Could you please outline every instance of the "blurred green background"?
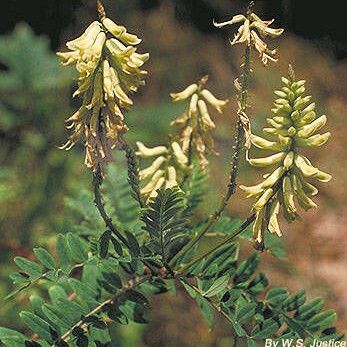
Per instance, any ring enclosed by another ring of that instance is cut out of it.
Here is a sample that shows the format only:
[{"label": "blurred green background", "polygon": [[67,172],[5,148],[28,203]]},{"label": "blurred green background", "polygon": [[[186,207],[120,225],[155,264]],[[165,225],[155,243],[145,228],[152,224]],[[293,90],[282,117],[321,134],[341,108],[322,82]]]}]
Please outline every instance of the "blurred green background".
[{"label": "blurred green background", "polygon": [[[83,147],[77,146],[68,152],[57,149],[65,140],[64,120],[78,105],[78,100],[71,100],[71,94],[75,87],[73,70],[60,67],[54,51],[64,48],[64,42],[80,34],[91,20],[95,20],[95,1],[39,0],[28,2],[9,0],[2,3],[0,18],[0,172],[0,325],[19,328],[18,309],[27,303],[27,295],[20,295],[16,303],[2,300],[12,288],[7,276],[13,269],[12,258],[16,255],[31,257],[33,245],[53,245],[56,233],[69,231],[75,217],[63,200],[82,186],[89,187],[91,177],[83,165]],[[287,259],[283,261],[264,255],[263,268],[275,285],[286,286],[294,290],[306,287],[310,296],[320,295],[327,299],[328,305],[338,311],[340,330],[347,326],[347,272],[345,251],[347,247],[346,162],[347,131],[345,124],[347,66],[346,61],[346,32],[338,0],[322,4],[312,1],[284,0],[256,1],[256,12],[266,19],[275,17],[277,25],[287,28],[285,35],[275,43],[279,48],[280,63],[270,68],[261,67],[254,56],[250,117],[254,133],[262,127],[271,107],[273,90],[279,86],[279,77],[286,74],[288,63],[292,63],[298,77],[308,81],[309,92],[318,101],[318,110],[328,115],[328,127],[333,135],[327,146],[309,153],[313,162],[333,174],[334,178],[329,184],[321,187],[317,210],[305,214],[302,221],[290,226],[286,225],[283,239],[287,252]],[[182,110],[181,106],[170,103],[169,92],[179,90],[206,74],[210,75],[209,87],[218,97],[230,99],[229,107],[223,115],[215,115],[217,126],[215,134],[218,156],[212,159],[210,192],[199,213],[210,213],[213,205],[219,201],[227,176],[235,117],[236,102],[233,90],[233,81],[237,76],[242,52],[239,47],[231,48],[227,41],[233,29],[221,31],[213,28],[212,19],[227,19],[245,8],[247,2],[224,0],[104,0],[105,6],[109,16],[143,38],[139,51],[151,53],[151,59],[147,66],[149,73],[146,84],[134,98],[135,106],[126,116],[130,130],[127,137],[131,143],[140,140],[150,145],[166,143],[170,121]],[[118,329],[119,346],[134,347],[185,347],[230,346],[230,331],[221,323],[211,333],[197,309],[187,296],[156,297],[153,301],[152,321],[148,326],[132,325]],[[251,206],[239,191],[228,206],[230,216],[246,216]],[[260,174],[243,163],[239,181],[247,185],[259,178]],[[244,252],[250,249],[246,244]]]}]

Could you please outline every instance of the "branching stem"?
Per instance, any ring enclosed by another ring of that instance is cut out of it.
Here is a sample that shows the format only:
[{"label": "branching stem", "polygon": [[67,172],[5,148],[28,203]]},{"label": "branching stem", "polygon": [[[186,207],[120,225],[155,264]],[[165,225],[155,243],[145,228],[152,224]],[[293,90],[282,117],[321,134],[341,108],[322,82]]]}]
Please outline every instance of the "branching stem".
[{"label": "branching stem", "polygon": [[231,235],[226,237],[216,245],[207,251],[184,266],[176,272],[176,276],[182,274],[192,266],[206,257],[210,255],[216,251],[223,246],[232,241],[244,231],[249,226],[253,223],[257,215],[253,214],[251,216],[247,218],[235,232]]},{"label": "branching stem", "polygon": [[[127,290],[132,289],[143,283],[149,279],[150,275],[142,276],[131,279],[127,282],[119,292],[111,298],[104,301],[87,314],[67,331],[61,336],[59,340],[67,342],[70,340],[70,336],[73,331],[74,330],[79,327],[86,328],[87,326],[86,320],[90,317],[102,312],[104,308],[113,303],[116,298],[123,294]],[[56,347],[58,346],[55,342],[51,347]]]},{"label": "branching stem", "polygon": [[175,264],[177,260],[194,246],[208,232],[214,227],[221,217],[230,199],[236,191],[237,185],[237,179],[239,168],[239,164],[245,136],[244,124],[243,123],[242,118],[247,108],[248,96],[248,90],[249,76],[251,72],[250,64],[251,56],[251,46],[247,44],[245,51],[242,67],[242,73],[240,77],[241,83],[241,88],[237,89],[239,104],[239,109],[237,113],[238,118],[236,128],[235,142],[233,148],[233,154],[231,164],[230,176],[226,191],[218,209],[211,215],[205,227],[194,237],[175,255],[170,262],[171,266]]}]

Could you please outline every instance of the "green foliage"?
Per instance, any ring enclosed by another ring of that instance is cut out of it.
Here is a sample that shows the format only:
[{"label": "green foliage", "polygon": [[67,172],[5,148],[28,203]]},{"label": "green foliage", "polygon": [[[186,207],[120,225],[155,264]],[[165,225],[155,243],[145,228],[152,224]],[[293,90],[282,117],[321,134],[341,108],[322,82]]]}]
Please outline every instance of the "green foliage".
[{"label": "green foliage", "polygon": [[70,112],[70,103],[69,90],[71,82],[71,74],[60,67],[57,59],[50,49],[48,40],[43,37],[37,37],[27,25],[23,24],[17,26],[12,34],[0,37],[0,62],[6,68],[0,71],[0,176],[0,228],[3,236],[9,242],[14,242],[20,246],[31,247],[31,236],[41,230],[48,230],[55,227],[61,222],[62,210],[57,210],[66,192],[62,187],[68,187],[70,178],[74,175],[73,155],[67,158],[65,154],[57,149],[61,142],[61,126],[66,113]]},{"label": "green foliage", "polygon": [[167,189],[165,190],[158,190],[158,196],[153,200],[155,201],[149,203],[147,208],[143,212],[141,219],[145,224],[144,229],[150,234],[150,242],[146,245],[156,254],[160,254],[162,259],[163,264],[166,264],[170,256],[170,251],[184,235],[186,220],[181,217],[184,210],[184,194],[178,189]]},{"label": "green foliage", "polygon": [[[336,320],[336,312],[324,309],[324,299],[318,298],[307,301],[304,289],[290,294],[286,288],[269,288],[269,281],[264,273],[257,272],[262,255],[255,253],[244,259],[238,256],[244,240],[252,239],[250,227],[254,219],[248,218],[245,222],[221,216],[223,209],[198,223],[196,213],[200,204],[206,196],[206,174],[196,167],[190,176],[184,172],[182,190],[178,188],[157,190],[157,196],[144,206],[139,189],[138,164],[131,147],[126,147],[122,154],[128,170],[120,168],[126,165],[110,165],[107,177],[102,186],[94,180],[94,195],[84,188],[83,181],[75,184],[72,194],[66,199],[67,209],[64,232],[56,235],[55,247],[44,239],[29,257],[17,256],[14,262],[19,269],[10,276],[17,289],[7,297],[12,298],[20,292],[25,298],[25,289],[29,289],[30,306],[20,313],[21,320],[26,327],[26,335],[7,328],[0,328],[0,341],[7,347],[113,346],[110,326],[134,323],[147,324],[151,296],[175,290],[175,286],[181,284],[196,303],[210,326],[214,327],[216,315],[222,315],[230,325],[234,334],[250,347],[254,347],[267,338],[303,338],[307,344],[314,339],[342,339],[333,326]],[[0,60],[8,69],[0,77],[0,124],[0,130],[6,138],[13,131],[19,143],[18,148],[8,145],[2,147],[0,152],[5,164],[0,173],[6,184],[0,184],[0,204],[17,204],[19,197],[25,196],[27,205],[22,212],[25,222],[22,226],[26,232],[30,230],[42,214],[55,216],[54,202],[47,203],[35,195],[61,196],[60,182],[51,177],[50,165],[60,169],[61,180],[65,178],[66,164],[59,153],[48,150],[48,145],[58,140],[47,115],[58,109],[54,94],[64,93],[68,86],[68,76],[62,73],[44,41],[35,38],[27,28],[21,26],[12,36],[0,40]],[[280,242],[271,235],[265,235],[265,250],[281,259],[286,256]],[[26,172],[31,165],[39,167],[40,171],[21,183],[11,178]],[[156,113],[169,114],[176,106],[163,105]],[[186,249],[202,230],[207,233]],[[184,254],[171,265],[170,261],[182,250]],[[21,129],[20,114],[25,116],[25,130]],[[59,110],[65,114],[69,106],[67,101]],[[8,226],[13,220],[7,207],[4,216],[10,214]],[[158,117],[150,117],[153,126]],[[31,160],[22,161],[29,154]],[[17,165],[17,158],[25,165]],[[160,120],[159,129],[165,129]],[[206,241],[203,246],[197,242]],[[57,122],[64,118],[56,117]]]},{"label": "green foliage", "polygon": [[191,217],[200,204],[203,200],[207,186],[206,185],[206,181],[208,177],[208,174],[202,171],[201,167],[197,164],[194,169],[190,179],[186,181],[186,185],[185,189],[186,195],[185,197],[187,201],[186,203],[186,207],[184,211],[184,217]]},{"label": "green foliage", "polygon": [[[265,275],[256,271],[260,261],[259,255],[255,253],[243,261],[238,266],[235,246],[231,245],[222,249],[209,258],[202,261],[193,269],[191,275],[198,279],[195,284],[184,280],[184,286],[190,295],[198,301],[203,297],[228,319],[232,325],[236,334],[241,338],[247,338],[248,346],[256,346],[255,341],[270,338],[285,338],[289,335],[296,339],[303,338],[308,342],[315,338],[319,340],[324,339],[342,339],[341,335],[336,334],[336,330],[330,326],[336,321],[336,313],[331,310],[321,312],[325,302],[319,297],[307,303],[304,289],[290,294],[283,288],[275,288],[268,290],[268,281]],[[200,306],[205,317],[209,317],[208,308]],[[206,319],[211,323],[211,318]],[[233,259],[232,263],[227,261]]]}]

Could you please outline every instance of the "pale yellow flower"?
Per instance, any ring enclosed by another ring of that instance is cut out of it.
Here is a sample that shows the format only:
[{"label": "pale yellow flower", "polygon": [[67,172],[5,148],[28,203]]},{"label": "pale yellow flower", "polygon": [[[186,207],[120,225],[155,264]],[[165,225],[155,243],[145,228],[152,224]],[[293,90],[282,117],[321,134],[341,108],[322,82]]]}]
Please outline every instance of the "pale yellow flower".
[{"label": "pale yellow flower", "polygon": [[141,142],[137,142],[138,151],[135,153],[142,158],[155,158],[153,162],[146,168],[139,171],[139,180],[145,182],[145,186],[140,191],[142,195],[146,197],[148,202],[157,196],[157,192],[161,187],[166,189],[180,186],[179,185],[177,179],[177,171],[184,173],[190,170],[187,157],[183,152],[181,146],[176,142],[172,142],[168,147],[160,146],[150,148],[146,146]]},{"label": "pale yellow flower", "polygon": [[311,96],[304,96],[305,88],[305,81],[294,81],[282,77],[283,87],[275,92],[276,97],[274,110],[272,109],[273,117],[267,119],[268,127],[264,128],[263,132],[277,137],[277,140],[268,140],[256,135],[251,135],[251,141],[254,146],[264,150],[276,151],[276,153],[266,157],[253,159],[247,158],[248,162],[255,167],[276,167],[272,173],[267,174],[262,182],[256,185],[247,187],[241,186],[247,197],[252,197],[256,199],[253,208],[256,214],[256,220],[253,227],[254,238],[260,246],[263,241],[263,236],[266,229],[281,236],[281,230],[277,219],[281,209],[285,218],[290,222],[299,218],[296,202],[305,210],[316,207],[316,203],[309,197],[317,194],[318,190],[306,180],[315,179],[322,182],[329,182],[331,176],[312,165],[308,158],[298,152],[301,148],[318,147],[326,143],[330,136],[329,132],[322,134],[314,134],[326,124],[327,116],[316,117],[315,104],[311,102]]},{"label": "pale yellow flower", "polygon": [[208,105],[215,109],[218,113],[222,113],[228,101],[218,99],[208,90],[204,88],[204,85],[207,81],[207,76],[201,80],[199,84],[192,84],[180,92],[170,94],[174,102],[187,101],[187,107],[183,114],[177,117],[171,124],[180,128],[180,139],[179,139],[183,152],[187,153],[192,150],[197,153],[200,165],[205,170],[208,165],[208,161],[206,156],[208,152],[213,152],[214,143],[211,132],[216,126],[209,113]]},{"label": "pale yellow flower", "polygon": [[148,73],[140,68],[149,59],[149,54],[137,54],[135,46],[142,41],[135,35],[128,33],[125,27],[117,25],[110,19],[105,17],[100,21],[95,21],[91,23],[82,35],[74,40],[67,42],[66,46],[71,51],[57,53],[62,59],[63,65],[75,65],[78,72],[78,87],[73,96],[80,96],[83,100],[80,108],[67,121],[67,128],[73,131],[66,144],[61,148],[70,149],[78,140],[84,140],[86,149],[85,165],[95,172],[99,172],[104,175],[107,163],[112,159],[111,150],[115,148],[121,149],[124,144],[123,135],[128,129],[124,121],[123,111],[133,104],[128,94],[137,91],[138,87],[144,84],[143,77]]},{"label": "pale yellow flower", "polygon": [[268,48],[267,44],[263,39],[268,36],[273,38],[277,38],[282,34],[284,30],[279,28],[279,29],[270,28],[270,26],[274,20],[266,21],[261,20],[255,13],[251,13],[246,16],[242,15],[238,15],[234,16],[231,20],[225,22],[219,23],[214,22],[214,25],[219,28],[223,27],[227,25],[231,25],[239,23],[242,23],[239,28],[232,41],[230,41],[232,45],[239,44],[237,43],[245,44],[249,46],[253,46],[259,53],[263,64],[266,65],[269,60],[277,63],[277,59],[275,57],[276,53],[277,53],[275,49],[271,50]]}]

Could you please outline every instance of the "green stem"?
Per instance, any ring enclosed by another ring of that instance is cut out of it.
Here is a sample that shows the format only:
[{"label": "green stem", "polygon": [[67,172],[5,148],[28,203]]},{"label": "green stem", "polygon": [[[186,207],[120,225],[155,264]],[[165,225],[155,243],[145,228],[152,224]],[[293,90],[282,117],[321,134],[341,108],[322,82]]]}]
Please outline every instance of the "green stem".
[{"label": "green stem", "polygon": [[246,228],[252,224],[256,217],[256,216],[257,215],[253,214],[251,216],[244,221],[234,234],[228,236],[216,245],[207,251],[184,266],[176,272],[176,276],[182,274],[188,269],[195,264],[216,251],[223,246],[232,241],[243,232]]},{"label": "green stem", "polygon": [[[109,305],[113,303],[115,299],[121,295],[127,290],[132,289],[143,283],[151,277],[147,275],[148,276],[143,276],[139,277],[129,280],[121,290],[115,295],[111,298],[104,301],[97,306],[91,311],[87,314],[79,321],[77,322],[67,331],[59,338],[59,341],[69,342],[71,333],[78,327],[86,328],[88,325],[86,322],[88,318],[97,314],[101,312]],[[56,341],[51,347],[56,347],[59,345]]]},{"label": "green stem", "polygon": [[[186,280],[184,279],[182,279],[180,280],[192,289],[198,294],[200,295],[209,302],[212,307],[229,322],[233,325],[235,323],[229,315],[225,312],[221,306],[220,306],[210,298],[203,296],[203,294],[198,287],[190,283]],[[246,337],[249,337],[247,334]]]},{"label": "green stem", "polygon": [[108,215],[104,207],[104,204],[102,200],[102,196],[100,188],[102,183],[102,179],[100,171],[100,169],[98,169],[98,170],[93,176],[94,201],[95,205],[99,212],[106,225],[117,237],[127,248],[129,248],[129,244],[127,240],[126,239],[116,227],[113,223],[111,218]]},{"label": "green stem", "polygon": [[171,267],[176,263],[178,259],[191,249],[204,235],[214,227],[221,217],[230,199],[235,193],[237,186],[237,177],[238,175],[240,158],[245,134],[243,124],[241,120],[241,113],[244,113],[247,108],[248,92],[249,76],[251,71],[250,66],[251,46],[247,45],[245,50],[244,59],[242,66],[243,68],[241,77],[241,90],[237,92],[240,105],[240,109],[238,111],[238,119],[236,127],[235,143],[233,147],[234,152],[232,157],[231,164],[230,176],[226,191],[219,207],[210,217],[205,228],[204,228],[194,237],[174,256],[170,262]]}]

